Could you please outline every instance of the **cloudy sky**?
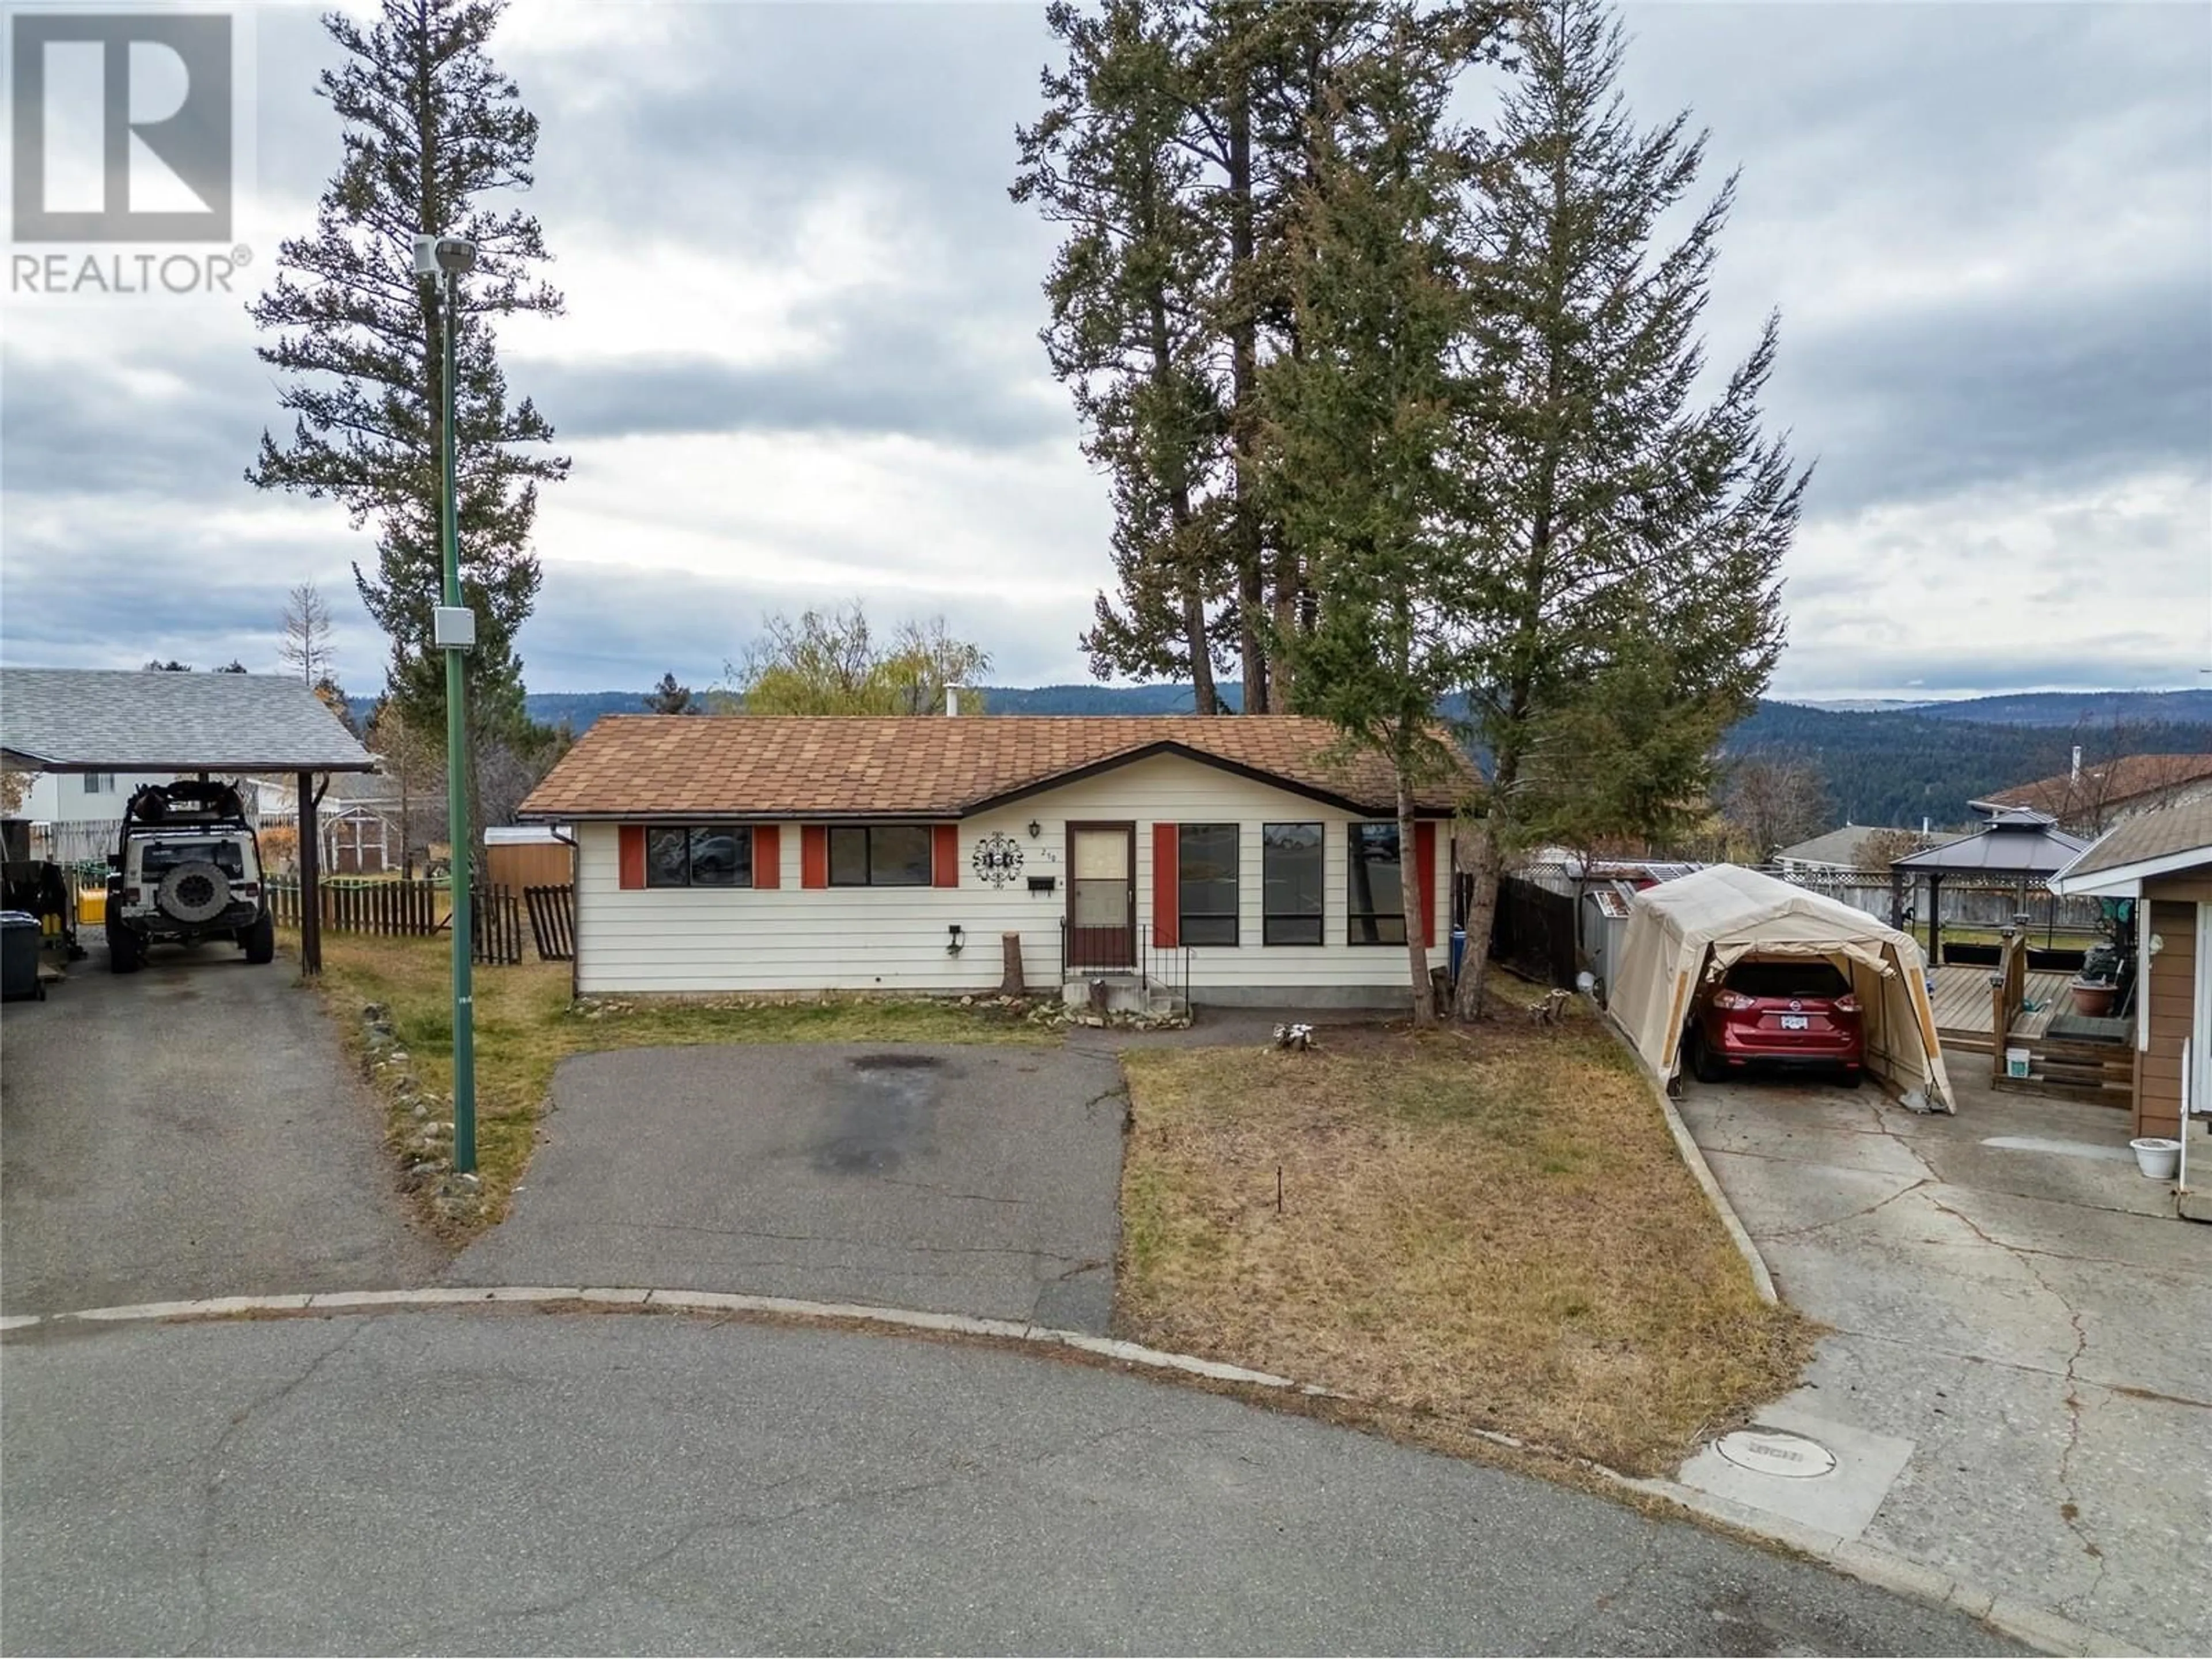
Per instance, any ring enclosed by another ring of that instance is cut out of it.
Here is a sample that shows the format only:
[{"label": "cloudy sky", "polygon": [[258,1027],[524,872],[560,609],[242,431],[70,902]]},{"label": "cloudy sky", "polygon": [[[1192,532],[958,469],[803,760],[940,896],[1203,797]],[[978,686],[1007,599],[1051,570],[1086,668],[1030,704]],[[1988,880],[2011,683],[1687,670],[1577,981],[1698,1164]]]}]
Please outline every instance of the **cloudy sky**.
[{"label": "cloudy sky", "polygon": [[[534,690],[642,687],[665,670],[710,684],[768,612],[861,596],[879,618],[940,612],[993,653],[1000,684],[1084,679],[1076,639],[1108,568],[1109,507],[1036,339],[1052,230],[1007,200],[1015,124],[1031,118],[1050,45],[1039,8],[1002,5],[528,4],[503,24],[495,52],[544,124],[534,194],[568,313],[507,331],[510,381],[550,415],[575,467],[540,512],[544,593],[521,641]],[[2201,686],[2212,663],[2212,9],[2200,4],[1632,4],[1627,93],[1647,120],[1686,105],[1709,130],[1714,172],[1742,171],[1709,319],[1715,357],[1740,354],[1769,307],[1784,316],[1771,415],[1820,465],[1786,586],[1792,639],[1774,688],[1785,696],[1940,696],[2013,689]],[[218,299],[9,299],[0,351],[0,659],[20,665],[134,665],[152,655],[271,668],[284,590],[312,579],[337,603],[346,684],[376,690],[385,649],[352,592],[349,565],[374,550],[331,505],[256,494],[240,477],[276,402],[240,306]],[[337,128],[311,88],[334,52],[309,9],[268,7],[253,14],[258,184],[240,231],[263,276],[280,238],[304,228],[338,154]]]}]

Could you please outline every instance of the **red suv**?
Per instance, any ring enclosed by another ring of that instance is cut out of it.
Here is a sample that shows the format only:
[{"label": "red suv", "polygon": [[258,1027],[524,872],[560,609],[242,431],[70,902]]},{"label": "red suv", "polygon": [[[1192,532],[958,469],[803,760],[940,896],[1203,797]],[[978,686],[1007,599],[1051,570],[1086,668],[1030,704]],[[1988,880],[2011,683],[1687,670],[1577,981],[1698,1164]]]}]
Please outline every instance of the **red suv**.
[{"label": "red suv", "polygon": [[1858,1086],[1863,1062],[1862,1009],[1847,978],[1831,963],[1820,958],[1746,959],[1736,962],[1693,1016],[1686,1041],[1691,1068],[1700,1081],[1715,1082],[1755,1065],[1841,1069],[1844,1086]]}]

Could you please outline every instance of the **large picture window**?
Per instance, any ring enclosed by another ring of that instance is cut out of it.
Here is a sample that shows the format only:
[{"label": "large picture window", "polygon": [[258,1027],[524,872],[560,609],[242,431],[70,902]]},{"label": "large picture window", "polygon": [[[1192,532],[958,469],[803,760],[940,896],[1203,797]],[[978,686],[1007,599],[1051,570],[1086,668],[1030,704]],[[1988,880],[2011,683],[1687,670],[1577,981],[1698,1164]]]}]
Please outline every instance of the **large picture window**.
[{"label": "large picture window", "polygon": [[1316,823],[1270,823],[1263,825],[1263,942],[1267,945],[1318,945],[1323,943],[1323,825]]},{"label": "large picture window", "polygon": [[832,825],[828,830],[828,879],[830,886],[929,886],[933,880],[933,834],[929,825]]},{"label": "large picture window", "polygon": [[1179,939],[1186,945],[1236,945],[1238,942],[1238,826],[1232,824],[1185,824],[1179,826],[1177,885]]},{"label": "large picture window", "polygon": [[1400,830],[1397,823],[1358,823],[1350,826],[1348,884],[1349,943],[1354,945],[1402,944],[1406,942]]},{"label": "large picture window", "polygon": [[752,884],[752,832],[743,825],[648,826],[645,837],[645,876],[647,887],[750,887]]}]

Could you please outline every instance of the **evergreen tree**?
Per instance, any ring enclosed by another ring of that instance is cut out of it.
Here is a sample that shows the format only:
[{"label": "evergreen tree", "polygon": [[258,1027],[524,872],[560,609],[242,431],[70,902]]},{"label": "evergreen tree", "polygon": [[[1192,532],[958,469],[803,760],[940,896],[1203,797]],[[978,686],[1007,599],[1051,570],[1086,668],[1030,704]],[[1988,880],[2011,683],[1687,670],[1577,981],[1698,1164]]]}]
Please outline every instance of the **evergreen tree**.
[{"label": "evergreen tree", "polygon": [[1432,1020],[1426,916],[1413,901],[1414,801],[1422,785],[1449,774],[1454,757],[1436,708],[1465,675],[1464,635],[1452,601],[1461,585],[1461,551],[1444,520],[1454,486],[1447,465],[1454,386],[1450,352],[1466,327],[1467,294],[1456,270],[1460,184],[1457,147],[1443,126],[1451,65],[1429,50],[1410,14],[1351,82],[1315,149],[1313,181],[1304,190],[1290,231],[1298,353],[1273,362],[1263,374],[1263,464],[1271,501],[1320,601],[1313,626],[1276,634],[1271,648],[1291,672],[1303,710],[1329,717],[1353,745],[1386,757],[1395,775],[1410,988],[1417,1023]]},{"label": "evergreen tree", "polygon": [[1053,318],[1042,336],[1054,374],[1070,387],[1084,430],[1085,453],[1111,478],[1118,601],[1099,595],[1095,625],[1083,638],[1097,674],[1191,680],[1197,713],[1216,713],[1211,606],[1221,589],[1224,418],[1206,360],[1212,343],[1203,309],[1212,252],[1195,203],[1198,162],[1184,148],[1189,47],[1175,0],[1111,0],[1095,15],[1063,3],[1048,9],[1048,25],[1066,47],[1067,68],[1042,76],[1047,109],[1036,124],[1018,132],[1022,169],[1011,194],[1070,228],[1044,284]]},{"label": "evergreen tree", "polygon": [[699,712],[691,688],[679,684],[672,672],[665,672],[659,684],[642,701],[647,711],[655,714],[679,715]]},{"label": "evergreen tree", "polygon": [[1089,453],[1115,479],[1116,586],[1085,639],[1097,673],[1192,679],[1199,708],[1214,707],[1212,652],[1234,647],[1247,711],[1285,712],[1293,702],[1291,655],[1280,643],[1311,623],[1315,596],[1297,539],[1273,514],[1261,474],[1264,374],[1270,362],[1298,353],[1293,223],[1336,125],[1358,117],[1367,66],[1408,52],[1456,66],[1480,58],[1494,25],[1487,5],[1414,6],[1405,0],[1109,0],[1097,15],[1058,4],[1049,16],[1067,52],[1066,69],[1045,73],[1046,113],[1021,134],[1023,169],[1013,192],[1071,228],[1046,283],[1054,319],[1045,336],[1056,373],[1073,388]]},{"label": "evergreen tree", "polygon": [[461,282],[457,342],[458,526],[464,601],[477,615],[477,646],[465,655],[472,750],[521,732],[526,723],[515,634],[533,605],[540,572],[528,545],[539,483],[566,476],[568,459],[546,452],[554,431],[527,398],[511,404],[492,324],[519,313],[560,314],[562,296],[535,274],[548,258],[535,216],[486,198],[530,187],[538,123],[486,52],[503,0],[385,0],[373,26],[333,12],[324,23],[345,59],[319,77],[319,90],[343,124],[341,167],[319,203],[314,234],[282,244],[276,281],[248,310],[268,339],[258,355],[283,375],[279,405],[295,418],[287,439],[265,432],[248,482],[341,502],[356,527],[374,524],[378,539],[375,573],[354,572],[365,604],[392,641],[387,685],[417,732],[441,728],[445,665],[429,635],[441,580],[440,419],[444,314],[436,281],[414,274],[413,244],[417,233],[467,238],[478,248],[475,270]]},{"label": "evergreen tree", "polygon": [[[1480,647],[1469,711],[1492,767],[1486,818],[1478,833],[1469,939],[1487,938],[1501,851],[1551,834],[1649,833],[1678,819],[1706,793],[1719,734],[1753,708],[1782,643],[1777,570],[1793,534],[1808,475],[1793,470],[1784,442],[1761,434],[1759,399],[1775,359],[1775,320],[1708,405],[1692,400],[1705,361],[1698,328],[1733,184],[1723,185],[1671,246],[1653,246],[1662,222],[1694,188],[1705,148],[1683,116],[1638,131],[1615,88],[1622,48],[1619,30],[1597,0],[1528,0],[1513,19],[1521,73],[1507,89],[1496,155],[1474,202],[1474,324],[1467,341],[1459,447],[1466,492],[1456,511],[1469,536],[1469,615]],[[1480,1010],[1484,951],[1474,949],[1459,988],[1462,1017]],[[1593,814],[1607,800],[1620,817],[1607,825]]]}]

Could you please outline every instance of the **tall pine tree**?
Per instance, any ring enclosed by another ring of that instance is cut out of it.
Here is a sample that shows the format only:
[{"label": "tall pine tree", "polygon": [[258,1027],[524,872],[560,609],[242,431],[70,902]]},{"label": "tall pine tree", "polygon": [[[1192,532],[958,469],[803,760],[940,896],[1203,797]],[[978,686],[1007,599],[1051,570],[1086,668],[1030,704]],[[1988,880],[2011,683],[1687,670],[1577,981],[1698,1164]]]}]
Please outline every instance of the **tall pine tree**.
[{"label": "tall pine tree", "polygon": [[458,522],[464,600],[477,615],[477,646],[466,656],[473,750],[528,736],[515,633],[532,610],[540,570],[528,544],[541,483],[565,477],[568,460],[548,451],[554,430],[527,398],[511,404],[492,323],[519,313],[560,314],[562,297],[536,274],[549,258],[536,217],[489,198],[529,188],[538,124],[486,52],[504,0],[385,0],[373,26],[333,11],[324,25],[345,57],[318,85],[343,125],[343,162],[319,204],[314,234],[282,244],[276,281],[248,310],[269,338],[258,355],[283,374],[279,404],[295,421],[287,438],[264,432],[249,483],[340,501],[356,526],[374,526],[378,538],[375,573],[355,572],[364,603],[392,641],[387,692],[415,732],[442,730],[444,661],[429,638],[441,574],[439,429],[444,317],[435,280],[414,274],[413,240],[418,233],[464,237],[477,245],[477,267],[462,283],[457,342]]},{"label": "tall pine tree", "polygon": [[1295,701],[1291,652],[1281,644],[1312,623],[1315,595],[1296,537],[1273,513],[1261,477],[1262,383],[1269,363],[1299,352],[1293,224],[1340,123],[1358,119],[1370,69],[1406,52],[1462,64],[1482,58],[1497,11],[1481,0],[1415,6],[1407,0],[1108,0],[1097,13],[1060,5],[1049,15],[1066,50],[1066,68],[1045,74],[1046,113],[1022,134],[1023,170],[1014,192],[1071,228],[1046,284],[1054,318],[1046,337],[1056,372],[1073,387],[1089,452],[1115,479],[1116,593],[1100,598],[1097,624],[1086,637],[1096,672],[1152,679],[1189,672],[1208,707],[1212,650],[1235,656],[1249,712],[1286,712]]},{"label": "tall pine tree", "polygon": [[1055,3],[1048,21],[1068,53],[1066,70],[1044,73],[1045,113],[1019,134],[1022,167],[1012,194],[1069,229],[1044,284],[1053,318],[1043,336],[1053,371],[1073,392],[1088,457],[1111,477],[1118,603],[1102,594],[1085,643],[1097,673],[1191,679],[1199,714],[1216,713],[1211,607],[1223,585],[1224,411],[1208,370],[1209,337],[1203,307],[1213,255],[1195,204],[1199,163],[1183,144],[1189,102],[1188,46],[1173,0],[1112,0],[1097,14]]},{"label": "tall pine tree", "polygon": [[1277,632],[1271,648],[1291,672],[1302,710],[1329,717],[1352,746],[1382,756],[1394,769],[1410,988],[1416,1022],[1431,1021],[1428,918],[1412,900],[1415,801],[1421,787],[1455,770],[1449,739],[1435,711],[1465,674],[1464,632],[1453,602],[1462,586],[1461,550],[1448,522],[1454,344],[1464,331],[1468,299],[1458,273],[1459,149],[1444,124],[1452,69],[1409,13],[1346,86],[1316,142],[1313,172],[1290,226],[1297,353],[1276,359],[1263,374],[1263,465],[1270,500],[1320,601],[1312,626]]},{"label": "tall pine tree", "polygon": [[[1455,510],[1469,540],[1468,614],[1480,655],[1469,683],[1471,715],[1492,766],[1486,818],[1474,836],[1475,892],[1467,924],[1470,938],[1487,937],[1500,855],[1538,837],[1664,834],[1705,793],[1719,733],[1753,706],[1783,641],[1777,571],[1793,535],[1808,474],[1794,470],[1784,441],[1761,434],[1759,400],[1775,360],[1775,320],[1707,403],[1697,397],[1705,361],[1698,329],[1733,185],[1725,184],[1671,246],[1656,246],[1662,223],[1694,190],[1705,146],[1681,114],[1649,131],[1638,131],[1615,88],[1622,49],[1619,29],[1598,0],[1530,0],[1515,13],[1513,44],[1522,67],[1507,89],[1493,161],[1474,199],[1474,326],[1465,343],[1458,470],[1467,486]],[[1471,951],[1458,995],[1462,1017],[1480,1010],[1484,951]]]}]

